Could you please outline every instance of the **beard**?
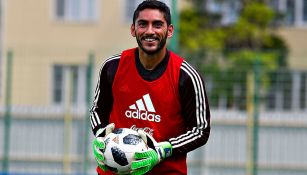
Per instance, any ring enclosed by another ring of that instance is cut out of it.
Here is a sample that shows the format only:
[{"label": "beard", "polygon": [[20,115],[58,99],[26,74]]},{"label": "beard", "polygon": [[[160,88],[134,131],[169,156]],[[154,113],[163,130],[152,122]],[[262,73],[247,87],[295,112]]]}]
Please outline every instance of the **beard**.
[{"label": "beard", "polygon": [[143,47],[141,40],[141,38],[137,36],[136,38],[139,48],[147,54],[149,55],[153,55],[157,53],[163,49],[166,44],[167,39],[166,35],[167,37],[167,31],[166,34],[158,44],[157,48],[154,50],[149,50]]}]

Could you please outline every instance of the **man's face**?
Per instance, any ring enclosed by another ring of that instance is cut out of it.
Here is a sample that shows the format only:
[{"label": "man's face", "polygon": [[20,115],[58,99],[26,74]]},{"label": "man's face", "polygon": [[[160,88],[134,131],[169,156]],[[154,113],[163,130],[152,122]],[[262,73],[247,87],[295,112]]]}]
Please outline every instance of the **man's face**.
[{"label": "man's face", "polygon": [[163,14],[163,13],[156,9],[145,9],[139,13],[139,15],[135,22],[135,25],[132,24],[131,28],[131,32],[132,36],[136,37],[137,42],[139,47],[147,54],[151,54],[150,55],[154,54],[158,52],[162,49],[166,47],[166,42],[167,38],[171,37],[173,33],[173,27],[172,25],[168,26]]}]

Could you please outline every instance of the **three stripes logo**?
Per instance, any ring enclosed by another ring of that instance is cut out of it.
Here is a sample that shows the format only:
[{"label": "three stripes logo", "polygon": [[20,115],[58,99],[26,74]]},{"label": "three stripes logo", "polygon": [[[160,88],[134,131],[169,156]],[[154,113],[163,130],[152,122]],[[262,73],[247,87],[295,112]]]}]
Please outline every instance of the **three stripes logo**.
[{"label": "three stripes logo", "polygon": [[149,94],[145,94],[141,99],[137,100],[135,104],[129,106],[129,109],[125,111],[125,116],[128,118],[132,118],[136,119],[149,121],[154,122],[159,122],[161,121],[161,117],[160,115],[156,115],[155,112],[156,112]]}]

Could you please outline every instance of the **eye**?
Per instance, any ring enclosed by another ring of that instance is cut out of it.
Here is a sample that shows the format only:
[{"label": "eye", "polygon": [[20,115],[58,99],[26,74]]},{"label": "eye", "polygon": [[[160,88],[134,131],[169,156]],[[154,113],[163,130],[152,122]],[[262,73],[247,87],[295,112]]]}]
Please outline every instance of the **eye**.
[{"label": "eye", "polygon": [[153,24],[155,28],[159,28],[163,27],[164,23],[163,25],[163,22],[156,22]]},{"label": "eye", "polygon": [[143,21],[139,21],[138,24],[139,27],[141,28],[145,28],[147,24],[145,24],[147,23]]}]

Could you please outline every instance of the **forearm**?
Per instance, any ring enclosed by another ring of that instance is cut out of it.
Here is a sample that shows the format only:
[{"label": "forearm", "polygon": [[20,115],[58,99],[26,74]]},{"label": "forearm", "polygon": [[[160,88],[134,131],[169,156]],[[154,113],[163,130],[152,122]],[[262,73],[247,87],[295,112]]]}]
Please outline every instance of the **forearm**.
[{"label": "forearm", "polygon": [[93,105],[90,111],[90,120],[92,128],[92,130],[94,134],[94,136],[99,128],[104,128],[108,123],[113,103],[112,89],[112,85],[114,77],[118,64],[118,59],[114,59],[114,57],[112,57],[108,59],[103,63],[100,71],[94,96]]},{"label": "forearm", "polygon": [[181,154],[185,154],[207,143],[210,133],[210,110],[207,96],[205,88],[204,81],[201,75],[192,67],[186,63],[182,63],[179,82],[179,89],[180,101],[182,109],[182,115],[185,121],[186,127],[186,132],[176,137],[168,139],[173,147],[173,155]]},{"label": "forearm", "polygon": [[199,136],[195,138],[198,138],[194,140],[189,142],[190,141],[186,140],[181,142],[177,140],[169,140],[169,141],[171,144],[173,149],[172,154],[174,156],[185,154],[198,148],[206,144],[209,138],[210,132],[210,127],[202,131],[201,130],[196,132],[197,133],[199,133]]},{"label": "forearm", "polygon": [[101,113],[96,106],[93,106],[91,110],[90,111],[90,121],[93,134],[96,135],[96,134],[98,130],[98,129],[103,128],[107,125],[104,123],[102,123],[102,122],[99,115],[97,114]]}]

